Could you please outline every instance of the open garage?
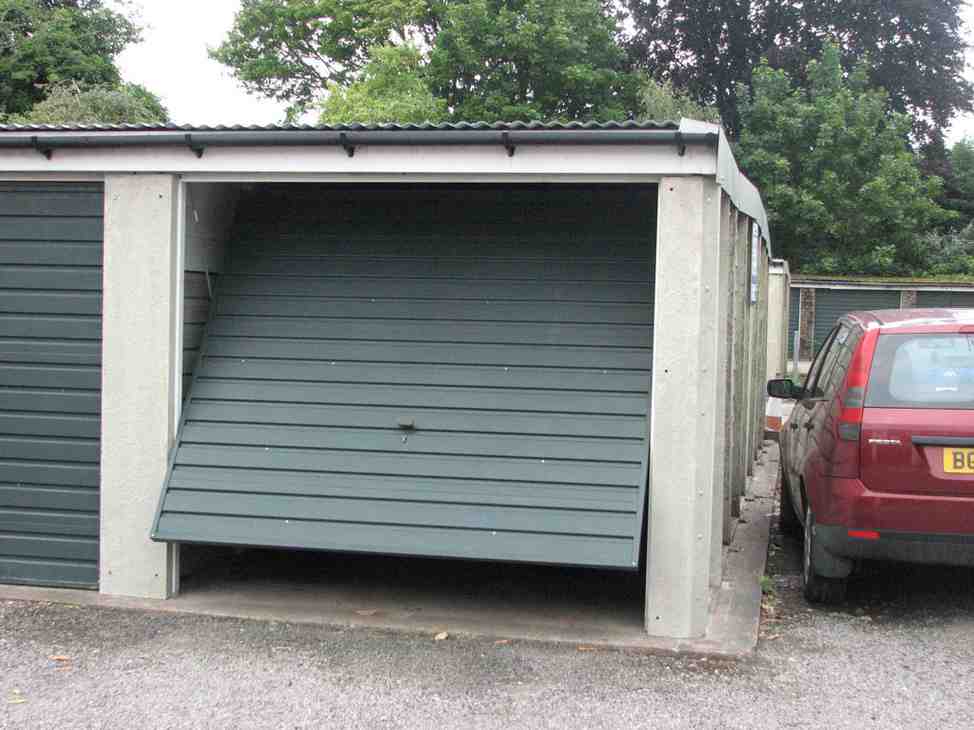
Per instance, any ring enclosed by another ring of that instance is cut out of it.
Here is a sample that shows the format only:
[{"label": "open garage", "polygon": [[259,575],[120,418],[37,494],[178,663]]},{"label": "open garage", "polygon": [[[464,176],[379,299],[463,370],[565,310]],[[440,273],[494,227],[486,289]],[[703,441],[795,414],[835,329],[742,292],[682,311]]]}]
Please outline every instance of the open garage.
[{"label": "open garage", "polygon": [[[85,386],[102,414],[98,432],[29,434],[30,409],[5,401],[0,518],[11,537],[0,544],[0,580],[60,585],[41,569],[18,568],[67,538],[55,528],[85,493],[101,506],[87,523],[88,584],[108,594],[163,597],[179,593],[180,546],[214,545],[646,570],[646,629],[660,636],[700,636],[762,429],[769,242],[759,195],[739,172],[717,126],[688,122],[660,124],[218,129],[138,128],[0,131],[0,170],[6,187],[39,211],[46,185],[104,190],[104,206],[77,243],[38,231],[33,251],[53,282],[46,291],[81,290],[68,267],[43,256],[104,252],[84,265],[103,275],[103,300],[90,314],[103,322],[92,333]],[[1,219],[5,337],[44,338],[48,320],[22,304],[16,231]],[[24,400],[32,387],[74,398],[69,370],[25,359],[6,347],[2,367],[8,392]],[[46,460],[70,463],[87,481],[63,486],[36,465]],[[39,398],[44,423],[78,412]]]}]

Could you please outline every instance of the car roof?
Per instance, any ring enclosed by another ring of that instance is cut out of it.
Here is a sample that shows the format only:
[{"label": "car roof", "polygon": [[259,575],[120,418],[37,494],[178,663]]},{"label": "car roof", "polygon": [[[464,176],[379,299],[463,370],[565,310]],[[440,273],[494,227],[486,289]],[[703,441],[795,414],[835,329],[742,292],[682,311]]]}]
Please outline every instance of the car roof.
[{"label": "car roof", "polygon": [[928,328],[935,330],[943,330],[966,325],[974,325],[974,309],[926,308],[914,308],[912,309],[890,309],[850,312],[842,318],[855,321],[867,329],[879,328],[881,330],[894,329],[898,330],[907,329],[918,331]]}]

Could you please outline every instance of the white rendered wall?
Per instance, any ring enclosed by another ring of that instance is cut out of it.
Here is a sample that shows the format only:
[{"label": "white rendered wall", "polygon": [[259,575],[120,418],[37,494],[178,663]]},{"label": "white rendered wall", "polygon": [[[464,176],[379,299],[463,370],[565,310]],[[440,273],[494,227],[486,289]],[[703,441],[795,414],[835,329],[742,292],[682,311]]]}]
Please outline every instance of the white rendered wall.
[{"label": "white rendered wall", "polygon": [[105,196],[102,411],[102,447],[100,589],[102,593],[163,599],[177,590],[177,555],[175,547],[150,541],[149,534],[167,467],[175,417],[174,389],[178,387],[177,281],[182,272],[177,251],[177,181],[173,175],[106,175]]}]

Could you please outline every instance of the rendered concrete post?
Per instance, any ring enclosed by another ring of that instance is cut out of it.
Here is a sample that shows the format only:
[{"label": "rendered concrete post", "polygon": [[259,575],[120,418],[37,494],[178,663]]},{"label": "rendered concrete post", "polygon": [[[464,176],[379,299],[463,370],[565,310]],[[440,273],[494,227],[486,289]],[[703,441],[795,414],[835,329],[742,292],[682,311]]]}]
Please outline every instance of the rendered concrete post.
[{"label": "rendered concrete post", "polygon": [[103,336],[100,588],[102,593],[152,598],[167,598],[177,590],[178,571],[176,547],[150,541],[149,532],[166,472],[173,431],[178,352],[177,300],[179,267],[177,248],[177,181],[173,175],[106,175],[105,201]]},{"label": "rendered concrete post", "polygon": [[768,287],[768,307],[767,318],[768,338],[767,379],[786,377],[788,369],[787,358],[790,334],[788,330],[790,317],[790,277],[788,263],[782,259],[773,259],[770,264]]},{"label": "rendered concrete post", "polygon": [[721,549],[720,535],[714,529],[714,511],[719,503],[714,492],[723,488],[715,480],[720,456],[717,452],[718,400],[726,391],[719,360],[720,323],[718,299],[723,294],[719,258],[720,189],[713,182],[699,177],[664,178],[659,185],[659,200],[655,298],[649,506],[648,517],[646,627],[649,634],[679,638],[700,637],[706,631],[714,554]]},{"label": "rendered concrete post", "polygon": [[900,309],[908,309],[917,307],[918,297],[918,291],[914,289],[901,290],[900,297]]},{"label": "rendered concrete post", "polygon": [[800,347],[799,360],[811,360],[815,353],[814,337],[816,314],[816,289],[810,287],[800,288],[800,316],[799,329]]}]

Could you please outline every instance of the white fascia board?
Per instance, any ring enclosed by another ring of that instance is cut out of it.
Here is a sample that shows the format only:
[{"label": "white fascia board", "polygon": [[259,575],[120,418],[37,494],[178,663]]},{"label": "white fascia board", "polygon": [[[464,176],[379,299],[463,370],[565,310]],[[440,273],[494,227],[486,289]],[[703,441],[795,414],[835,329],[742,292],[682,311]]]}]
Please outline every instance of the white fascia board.
[{"label": "white fascia board", "polygon": [[680,122],[680,132],[684,134],[707,133],[718,135],[717,164],[716,176],[717,182],[734,204],[735,208],[755,221],[759,227],[763,238],[768,256],[772,258],[770,231],[767,215],[760,193],[757,188],[740,170],[734,157],[731,145],[721,125],[684,118]]},{"label": "white fascia board", "polygon": [[684,155],[678,155],[676,145],[521,145],[511,157],[502,146],[359,146],[352,158],[339,146],[207,147],[200,159],[187,147],[64,148],[55,150],[51,160],[31,149],[10,149],[0,152],[0,175],[79,173],[161,173],[245,180],[255,176],[333,176],[337,179],[360,176],[377,176],[394,180],[408,180],[412,176],[451,176],[464,179],[495,176],[510,177],[528,176],[555,177],[571,176],[609,178],[620,176],[633,179],[680,175],[714,176],[717,172],[717,156],[712,146],[689,145]]},{"label": "white fascia board", "polygon": [[796,281],[792,279],[791,288],[798,289],[861,290],[929,291],[966,292],[974,291],[974,282],[970,285],[945,285],[904,282],[900,283],[881,283],[877,282],[863,283],[838,283],[820,282],[812,283],[801,281]]}]

